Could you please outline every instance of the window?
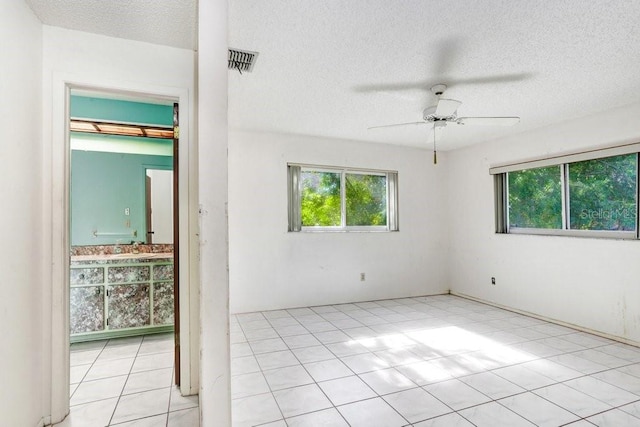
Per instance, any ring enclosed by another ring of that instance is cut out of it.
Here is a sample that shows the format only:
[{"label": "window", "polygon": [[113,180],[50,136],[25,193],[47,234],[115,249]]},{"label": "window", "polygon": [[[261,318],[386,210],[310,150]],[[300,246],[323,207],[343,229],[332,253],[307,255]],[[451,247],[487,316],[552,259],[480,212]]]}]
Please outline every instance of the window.
[{"label": "window", "polygon": [[580,230],[601,230],[636,231],[636,196],[637,168],[636,156],[634,154],[573,163],[567,165],[569,180],[569,194],[570,228]]},{"label": "window", "polygon": [[321,227],[336,227],[341,225],[342,210],[341,205],[341,173],[310,170],[303,170],[301,173],[301,225],[304,227],[314,226]]},{"label": "window", "polygon": [[382,175],[367,174],[363,173],[345,173],[346,226],[387,226],[387,179],[386,174]]},{"label": "window", "polygon": [[556,166],[531,169],[508,173],[508,191],[509,225],[513,228],[540,228],[557,229],[562,228],[562,203],[561,168]]},{"label": "window", "polygon": [[397,211],[397,173],[388,171],[355,170],[309,166],[288,165],[289,185],[289,231],[314,230],[318,231],[327,230],[344,231],[348,230],[393,231],[398,230]]},{"label": "window", "polygon": [[638,153],[620,155],[563,163],[551,166],[517,170],[496,174],[497,232],[518,233],[598,236],[624,238],[638,238],[637,230],[638,214],[637,204],[638,184]]}]

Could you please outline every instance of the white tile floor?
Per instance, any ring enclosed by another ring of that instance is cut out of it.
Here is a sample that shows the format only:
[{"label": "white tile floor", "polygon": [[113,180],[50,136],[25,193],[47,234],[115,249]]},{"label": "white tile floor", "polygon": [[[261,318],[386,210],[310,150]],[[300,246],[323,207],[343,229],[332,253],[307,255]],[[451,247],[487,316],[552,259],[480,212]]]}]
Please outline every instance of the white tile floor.
[{"label": "white tile floor", "polygon": [[[245,426],[420,426],[594,426],[640,426],[640,349],[454,296],[446,295],[241,314],[231,317],[232,404],[234,427]],[[173,385],[173,336],[169,334],[75,344],[71,350],[71,414],[59,427],[130,426],[198,427],[198,397],[182,397]]]},{"label": "white tile floor", "polygon": [[[234,426],[351,426],[355,427],[432,426],[560,426],[640,426],[640,349],[458,297],[444,295],[241,314],[231,317],[232,414]],[[115,409],[114,422],[130,411]],[[136,392],[142,381],[124,384]],[[122,380],[104,387],[122,387]],[[127,370],[126,362],[113,368]]]},{"label": "white tile floor", "polygon": [[101,427],[105,426],[138,427],[197,427],[199,423],[198,404],[198,396],[182,397],[173,383],[174,355],[173,333],[72,344],[71,348],[70,389],[70,414],[58,427]]}]

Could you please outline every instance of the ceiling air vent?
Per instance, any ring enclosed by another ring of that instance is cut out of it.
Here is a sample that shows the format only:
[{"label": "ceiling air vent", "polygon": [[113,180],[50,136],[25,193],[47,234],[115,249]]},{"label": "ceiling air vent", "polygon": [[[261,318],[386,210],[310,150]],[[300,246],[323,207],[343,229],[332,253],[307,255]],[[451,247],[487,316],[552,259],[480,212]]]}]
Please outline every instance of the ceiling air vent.
[{"label": "ceiling air vent", "polygon": [[253,52],[234,49],[229,49],[228,62],[228,69],[233,69],[238,70],[241,74],[244,72],[252,72],[258,52]]}]

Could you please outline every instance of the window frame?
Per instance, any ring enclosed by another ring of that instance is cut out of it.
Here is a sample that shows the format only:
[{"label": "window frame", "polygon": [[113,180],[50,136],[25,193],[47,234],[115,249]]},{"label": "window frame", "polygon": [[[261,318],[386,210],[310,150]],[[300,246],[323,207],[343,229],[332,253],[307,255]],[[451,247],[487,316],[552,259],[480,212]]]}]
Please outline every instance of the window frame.
[{"label": "window frame", "polygon": [[[399,231],[398,210],[398,176],[398,171],[314,165],[307,164],[287,163],[288,177],[288,209],[289,215],[288,232],[390,232]],[[300,175],[306,171],[311,172],[340,173],[340,218],[341,226],[304,226],[301,222],[302,182]],[[347,226],[346,175],[363,175],[384,176],[386,180],[386,225],[352,226]]]},{"label": "window frame", "polygon": [[[530,161],[531,165],[527,167],[527,162],[517,163],[518,167],[506,166],[491,168],[490,173],[494,175],[496,228],[495,233],[502,234],[543,235],[615,239],[628,240],[640,240],[640,151],[615,152],[615,148],[609,154],[606,149],[595,151],[605,153],[609,155],[596,155],[592,157],[587,157],[582,153],[556,157],[557,163],[550,162],[546,159]],[[600,160],[621,155],[634,155],[636,162],[635,215],[635,230],[579,230],[570,228],[570,201],[571,203],[569,172],[570,165],[584,161]],[[562,221],[562,229],[511,227],[509,223],[509,202],[508,173],[549,166],[560,166]]]}]

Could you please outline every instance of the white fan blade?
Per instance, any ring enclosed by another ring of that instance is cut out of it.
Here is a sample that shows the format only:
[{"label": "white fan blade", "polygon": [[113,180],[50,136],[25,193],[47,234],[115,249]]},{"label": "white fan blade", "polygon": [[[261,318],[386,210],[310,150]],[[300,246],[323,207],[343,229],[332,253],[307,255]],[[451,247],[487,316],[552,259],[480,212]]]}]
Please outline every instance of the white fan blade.
[{"label": "white fan blade", "polygon": [[439,99],[438,103],[436,107],[435,115],[442,117],[448,117],[454,115],[456,111],[461,104],[461,102],[456,100],[450,99]]},{"label": "white fan blade", "polygon": [[423,125],[428,123],[424,121],[419,121],[421,122],[416,122],[402,123],[385,125],[375,126],[369,127],[368,129],[386,128],[389,127],[407,126],[410,125]]},{"label": "white fan blade", "polygon": [[456,120],[456,123],[463,125],[477,125],[500,126],[511,126],[516,124],[520,121],[520,117],[461,117]]}]

